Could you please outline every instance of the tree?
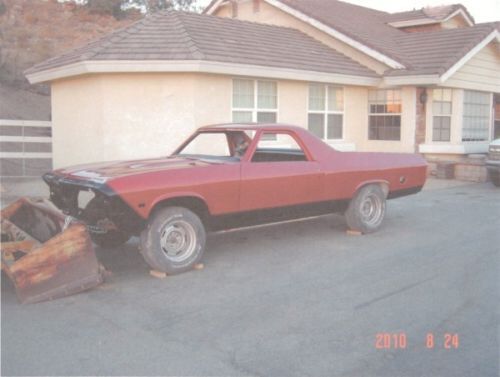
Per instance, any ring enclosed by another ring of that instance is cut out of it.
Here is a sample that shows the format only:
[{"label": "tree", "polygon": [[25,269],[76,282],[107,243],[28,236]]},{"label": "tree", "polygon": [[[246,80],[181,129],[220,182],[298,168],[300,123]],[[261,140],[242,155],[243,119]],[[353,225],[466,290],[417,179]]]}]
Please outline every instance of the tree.
[{"label": "tree", "polygon": [[197,2],[196,0],[123,0],[122,7],[125,8],[138,8],[144,11],[145,13],[150,14],[160,10],[172,9],[188,11],[198,11]]},{"label": "tree", "polygon": [[89,9],[90,13],[112,15],[117,19],[125,18],[125,11],[129,9],[140,9],[142,13],[150,14],[161,10],[172,9],[188,11],[200,11],[196,0],[81,0]]},{"label": "tree", "polygon": [[100,14],[111,15],[118,19],[123,18],[122,0],[87,0],[86,6],[87,6],[91,14]]}]

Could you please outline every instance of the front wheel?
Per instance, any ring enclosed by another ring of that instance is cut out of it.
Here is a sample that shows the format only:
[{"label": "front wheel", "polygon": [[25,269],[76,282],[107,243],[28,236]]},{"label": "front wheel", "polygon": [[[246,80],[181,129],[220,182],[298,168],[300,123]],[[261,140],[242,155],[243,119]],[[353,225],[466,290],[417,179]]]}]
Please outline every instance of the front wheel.
[{"label": "front wheel", "polygon": [[372,184],[363,187],[359,190],[351,201],[345,214],[346,222],[350,229],[361,232],[365,234],[375,232],[380,226],[384,218],[386,209],[386,200],[384,192],[379,185]]},{"label": "front wheel", "polygon": [[152,268],[172,275],[184,272],[192,269],[195,264],[199,262],[205,249],[206,235],[205,229],[199,217],[191,211],[182,207],[168,207],[159,210],[154,214],[150,220],[148,225],[141,234],[141,253],[146,261]]}]

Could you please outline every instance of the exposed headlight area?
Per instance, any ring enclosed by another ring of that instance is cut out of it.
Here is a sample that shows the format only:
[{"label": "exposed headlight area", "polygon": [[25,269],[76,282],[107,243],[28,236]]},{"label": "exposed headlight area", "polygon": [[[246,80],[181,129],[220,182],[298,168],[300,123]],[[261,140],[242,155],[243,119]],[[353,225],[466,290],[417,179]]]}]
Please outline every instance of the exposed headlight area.
[{"label": "exposed headlight area", "polygon": [[102,214],[102,218],[114,224],[114,226],[131,234],[138,234],[144,227],[144,221],[118,196],[104,183],[96,182],[95,178],[77,179],[52,173],[44,174],[43,178],[50,188],[50,200],[63,212],[87,223],[91,232],[93,224],[88,223],[89,217],[94,218],[99,218],[98,214],[94,213],[90,214],[89,203],[96,201],[92,207],[92,213],[97,211]]},{"label": "exposed headlight area", "polygon": [[86,179],[84,180],[74,179],[52,173],[44,174],[43,179],[48,185],[50,190],[50,198],[53,203],[64,212],[72,216],[77,217],[81,214],[82,210],[91,199],[97,194],[111,197],[115,194],[103,183],[94,181],[94,179]]}]

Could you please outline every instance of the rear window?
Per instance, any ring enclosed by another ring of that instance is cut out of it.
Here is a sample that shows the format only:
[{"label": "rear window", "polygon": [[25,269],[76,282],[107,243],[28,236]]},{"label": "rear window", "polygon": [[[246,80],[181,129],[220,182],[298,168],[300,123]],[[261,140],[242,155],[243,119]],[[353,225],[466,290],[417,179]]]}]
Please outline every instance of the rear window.
[{"label": "rear window", "polygon": [[258,142],[256,150],[252,158],[252,162],[274,162],[297,161],[306,161],[307,159],[303,150],[297,142],[291,135],[286,133],[264,132]]}]

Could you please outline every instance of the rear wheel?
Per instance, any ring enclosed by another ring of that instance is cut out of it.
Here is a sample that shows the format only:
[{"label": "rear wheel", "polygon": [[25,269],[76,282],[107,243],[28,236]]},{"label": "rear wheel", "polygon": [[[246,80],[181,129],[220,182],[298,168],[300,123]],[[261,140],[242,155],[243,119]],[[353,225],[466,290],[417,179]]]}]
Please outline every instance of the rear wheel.
[{"label": "rear wheel", "polygon": [[92,241],[96,244],[104,248],[116,248],[126,243],[131,238],[130,234],[116,228],[112,222],[106,216],[102,209],[102,203],[96,198],[91,199],[82,214],[82,220],[87,224]]},{"label": "rear wheel", "polygon": [[200,219],[194,212],[182,207],[166,207],[155,212],[151,218],[148,225],[141,234],[141,253],[146,261],[152,268],[172,275],[184,272],[192,269],[195,264],[199,262],[205,249],[206,235],[205,229]]},{"label": "rear wheel", "polygon": [[379,228],[385,215],[386,205],[386,200],[385,195],[382,189],[379,185],[372,184],[363,187],[359,190],[351,201],[345,214],[346,222],[350,229],[359,231],[365,234],[374,232]]}]

